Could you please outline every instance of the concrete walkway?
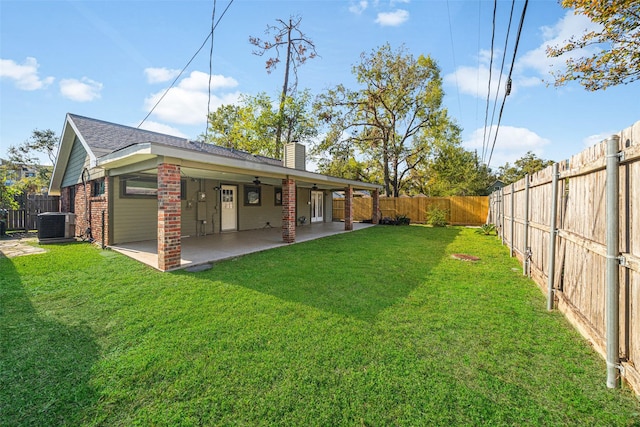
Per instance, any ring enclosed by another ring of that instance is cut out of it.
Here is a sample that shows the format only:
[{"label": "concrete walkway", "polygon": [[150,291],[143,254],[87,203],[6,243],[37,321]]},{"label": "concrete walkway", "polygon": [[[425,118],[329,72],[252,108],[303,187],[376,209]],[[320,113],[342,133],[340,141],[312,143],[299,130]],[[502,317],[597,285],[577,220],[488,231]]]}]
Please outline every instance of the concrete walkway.
[{"label": "concrete walkway", "polygon": [[[278,227],[264,229],[214,234],[196,237],[184,236],[181,241],[181,268],[192,267],[274,248],[287,245],[282,240],[282,230]],[[118,244],[110,248],[154,268],[158,268],[157,244],[156,240]],[[337,234],[345,233],[343,222],[330,222],[301,226],[296,229],[296,243],[302,242]],[[373,226],[372,224],[354,223],[354,231]]]}]

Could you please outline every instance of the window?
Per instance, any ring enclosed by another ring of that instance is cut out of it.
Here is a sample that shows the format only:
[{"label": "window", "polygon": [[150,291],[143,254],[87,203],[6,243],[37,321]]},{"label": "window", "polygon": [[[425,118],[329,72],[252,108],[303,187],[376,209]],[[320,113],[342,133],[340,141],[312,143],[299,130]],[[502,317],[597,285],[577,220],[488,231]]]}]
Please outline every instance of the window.
[{"label": "window", "polygon": [[105,191],[105,182],[104,178],[100,178],[102,179],[97,179],[93,181],[93,185],[92,194],[93,197],[100,196],[104,195]]},{"label": "window", "polygon": [[121,195],[124,197],[147,198],[157,198],[157,181],[155,177],[136,177],[130,176],[128,177],[123,177],[121,181]]},{"label": "window", "polygon": [[[154,176],[124,176],[121,180],[121,197],[142,198],[157,198],[157,178]],[[182,178],[180,184],[181,196],[181,200],[186,200],[186,180]]]},{"label": "window", "polygon": [[282,204],[282,188],[280,187],[276,187],[274,190],[274,205],[277,206],[281,206]]},{"label": "window", "polygon": [[257,186],[244,186],[244,206],[261,206],[261,187]]}]

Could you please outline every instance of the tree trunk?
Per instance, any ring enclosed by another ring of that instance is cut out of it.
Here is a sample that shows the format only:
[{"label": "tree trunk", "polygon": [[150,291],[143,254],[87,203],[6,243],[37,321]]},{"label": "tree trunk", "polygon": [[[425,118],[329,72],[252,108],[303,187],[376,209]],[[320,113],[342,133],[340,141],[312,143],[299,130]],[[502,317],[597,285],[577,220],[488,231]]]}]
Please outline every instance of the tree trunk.
[{"label": "tree trunk", "polygon": [[287,55],[286,60],[284,82],[281,94],[279,107],[278,118],[276,133],[276,143],[275,152],[276,158],[280,159],[282,151],[281,149],[282,143],[282,131],[284,119],[284,112],[285,102],[287,94],[290,64],[292,44],[291,39],[292,21],[290,18],[287,34]]}]

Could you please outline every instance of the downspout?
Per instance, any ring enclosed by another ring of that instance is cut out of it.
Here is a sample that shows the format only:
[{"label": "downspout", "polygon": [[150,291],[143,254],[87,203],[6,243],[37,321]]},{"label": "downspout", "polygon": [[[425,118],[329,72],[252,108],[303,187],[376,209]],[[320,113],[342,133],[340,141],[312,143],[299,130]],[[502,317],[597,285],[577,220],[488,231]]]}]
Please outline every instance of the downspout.
[{"label": "downspout", "polygon": [[548,281],[547,310],[549,311],[553,310],[554,300],[554,288],[555,269],[556,247],[556,240],[557,232],[556,228],[557,222],[557,210],[558,188],[558,163],[554,163],[552,173],[552,196],[549,237]]},{"label": "downspout", "polygon": [[619,275],[620,254],[619,249],[619,155],[618,151],[619,143],[619,136],[613,135],[607,140],[606,169],[606,294],[605,298],[606,341],[607,388],[617,388],[619,384]]}]

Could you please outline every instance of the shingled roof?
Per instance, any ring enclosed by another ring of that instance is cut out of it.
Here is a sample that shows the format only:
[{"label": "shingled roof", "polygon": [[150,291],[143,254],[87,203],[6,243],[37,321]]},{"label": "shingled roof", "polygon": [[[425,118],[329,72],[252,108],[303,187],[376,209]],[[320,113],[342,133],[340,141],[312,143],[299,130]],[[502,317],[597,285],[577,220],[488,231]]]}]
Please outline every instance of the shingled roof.
[{"label": "shingled roof", "polygon": [[242,151],[209,144],[169,135],[81,116],[73,114],[68,114],[69,119],[73,122],[76,128],[95,156],[99,158],[134,145],[144,143],[157,143],[187,150],[215,155],[277,166],[282,166],[282,161],[277,159],[255,155]]}]

